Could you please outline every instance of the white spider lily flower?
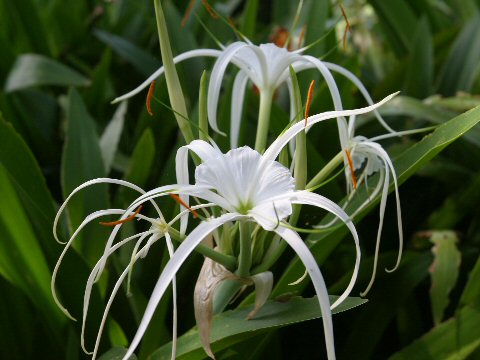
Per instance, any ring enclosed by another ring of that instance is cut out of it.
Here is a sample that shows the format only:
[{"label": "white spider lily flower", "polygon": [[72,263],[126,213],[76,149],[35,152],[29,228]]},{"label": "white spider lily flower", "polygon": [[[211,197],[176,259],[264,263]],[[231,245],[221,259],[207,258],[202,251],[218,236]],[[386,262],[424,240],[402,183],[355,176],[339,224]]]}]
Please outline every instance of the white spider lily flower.
[{"label": "white spider lily flower", "polygon": [[[373,101],[365,87],[357,77],[350,71],[338,65],[320,60],[312,56],[303,54],[307,47],[293,51],[289,51],[272,43],[255,45],[247,40],[235,42],[219,50],[211,49],[196,49],[179,55],[173,59],[175,64],[194,57],[216,57],[217,60],[213,67],[208,89],[208,98],[207,109],[210,126],[217,132],[223,134],[217,126],[217,110],[223,77],[230,62],[240,69],[235,78],[232,91],[230,140],[232,149],[237,147],[242,111],[246,88],[249,80],[259,89],[260,95],[259,126],[257,132],[257,142],[255,148],[260,151],[264,150],[269,121],[271,104],[276,89],[284,83],[288,85],[290,96],[290,118],[295,118],[295,108],[292,103],[293,97],[289,73],[290,65],[297,72],[309,69],[317,69],[325,80],[331,95],[335,110],[339,111],[343,110],[339,91],[331,72],[339,73],[351,81],[359,90],[369,105],[373,105]],[[149,86],[152,81],[163,74],[164,70],[162,66],[138,87],[126,94],[114,99],[113,103],[130,98]],[[375,109],[374,114],[381,124],[390,132],[394,132]],[[345,119],[339,118],[340,133],[345,132],[347,125]],[[344,147],[343,138],[340,144]]]},{"label": "white spider lily flower", "polygon": [[[65,246],[54,268],[51,281],[51,289],[54,300],[59,308],[72,320],[76,320],[62,304],[58,298],[55,285],[58,272],[65,255],[82,229],[94,220],[108,215],[122,215],[122,220],[106,224],[116,225],[112,236],[112,242],[122,223],[134,218],[148,222],[152,225],[149,230],[134,235],[122,240],[109,249],[99,260],[91,272],[85,288],[81,335],[81,346],[85,353],[91,354],[95,357],[100,343],[100,339],[111,304],[122,282],[131,272],[133,265],[139,258],[143,258],[147,255],[151,245],[165,236],[169,256],[173,255],[174,249],[172,241],[168,232],[172,223],[178,220],[180,215],[167,224],[160,210],[155,202],[151,201],[158,215],[156,219],[142,215],[137,211],[132,214],[126,214],[125,209],[112,209],[96,211],[87,216],[74,232],[66,243],[60,242],[57,232],[58,222],[70,199],[79,191],[92,185],[106,183],[125,186],[142,194],[146,193],[143,189],[127,181],[107,178],[98,178],[86,182],[74,189],[61,206],[55,217],[53,228],[54,238]],[[110,295],[99,329],[93,353],[85,348],[84,334],[90,299],[94,283],[100,278],[107,259],[110,255],[124,245],[135,240],[137,241],[133,250],[130,263],[122,273]],[[173,295],[173,320],[172,331],[173,335],[172,358],[175,359],[176,343],[177,319],[176,282],[174,277],[172,281]]]},{"label": "white spider lily flower", "polygon": [[[235,221],[243,222],[248,221],[256,223],[265,230],[275,232],[291,246],[303,262],[315,288],[318,298],[324,326],[328,358],[335,359],[331,310],[342,302],[350,294],[357,277],[360,260],[360,250],[358,236],[354,226],[347,214],[336,204],[323,196],[303,190],[295,190],[295,181],[288,169],[276,161],[281,149],[300,132],[323,120],[369,112],[380,106],[395,95],[391,95],[376,105],[354,110],[332,111],[309,117],[307,122],[301,121],[291,126],[271,145],[263,155],[248,147],[243,147],[231,150],[225,154],[215,147],[201,140],[196,140],[180,149],[177,155],[177,170],[181,183],[173,186],[165,186],[150,191],[136,199],[127,210],[127,214],[145,202],[172,192],[186,196],[193,196],[213,203],[223,210],[220,216],[202,221],[182,242],[163,270],[154,288],[141,321],[124,359],[128,359],[139,344],[158,304],[176,273],[189,256],[205,237],[224,224]],[[323,277],[313,256],[299,235],[293,230],[285,226],[283,222],[291,213],[293,204],[311,205],[324,209],[341,219],[349,229],[353,236],[357,253],[352,279],[344,292],[331,306]],[[188,168],[185,156],[188,150],[193,151],[203,162],[195,168],[195,185],[188,185]]]}]

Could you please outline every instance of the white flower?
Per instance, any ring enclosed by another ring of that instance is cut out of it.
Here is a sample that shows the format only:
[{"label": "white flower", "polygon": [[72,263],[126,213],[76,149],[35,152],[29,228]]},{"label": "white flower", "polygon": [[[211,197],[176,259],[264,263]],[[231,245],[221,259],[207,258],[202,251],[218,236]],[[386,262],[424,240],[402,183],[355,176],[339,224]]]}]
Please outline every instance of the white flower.
[{"label": "white flower", "polygon": [[[231,148],[236,148],[238,144],[238,136],[246,87],[249,80],[259,89],[260,97],[259,123],[257,133],[256,149],[260,151],[265,148],[270,114],[271,103],[276,89],[284,83],[287,83],[290,94],[290,116],[292,120],[295,116],[292,91],[289,74],[289,67],[292,66],[296,72],[314,68],[318,70],[325,80],[331,95],[335,110],[339,111],[343,110],[339,91],[331,71],[341,74],[353,82],[362,94],[369,105],[373,105],[373,101],[365,87],[355,75],[346,69],[338,65],[320,60],[312,56],[302,54],[308,47],[293,51],[289,51],[272,43],[262,44],[258,46],[253,44],[246,39],[246,42],[235,42],[219,50],[211,49],[199,49],[186,52],[174,58],[174,63],[201,56],[218,58],[213,68],[208,89],[208,119],[211,127],[217,132],[222,133],[217,124],[217,109],[223,77],[230,62],[240,69],[235,77],[232,92],[230,141],[231,139]],[[113,100],[113,103],[127,99],[137,94],[148,86],[154,80],[165,71],[162,66],[138,87],[130,92]],[[382,125],[390,132],[395,132],[386,123],[378,112],[374,110],[375,115]],[[344,119],[339,118],[339,127],[341,132],[345,130],[347,125]]]},{"label": "white flower", "polygon": [[[145,202],[170,193],[179,193],[186,201],[188,196],[194,196],[214,204],[222,210],[222,214],[202,222],[185,238],[163,270],[155,286],[136,334],[124,359],[128,359],[138,345],[158,304],[173,278],[183,263],[206,236],[224,224],[235,221],[257,223],[265,230],[275,232],[291,246],[303,262],[315,288],[318,298],[322,315],[329,360],[335,358],[331,313],[330,309],[341,303],[350,293],[356,280],[360,259],[360,251],[357,233],[350,219],[338,205],[320,195],[306,191],[295,190],[294,181],[288,169],[275,160],[283,147],[300,132],[321,121],[337,117],[365,113],[373,110],[391,98],[392,96],[373,106],[356,110],[334,111],[308,117],[307,127],[303,121],[295,124],[285,131],[262,155],[248,147],[234,149],[224,154],[218,148],[198,139],[178,150],[176,161],[177,174],[180,184],[157,188],[141,196],[130,205],[126,212],[128,214]],[[292,212],[292,204],[300,204],[320,207],[332,213],[344,222],[354,237],[357,254],[352,278],[344,293],[330,306],[327,290],[322,275],[314,258],[300,236],[283,222]],[[187,154],[188,150],[192,151],[203,161],[195,170],[195,185],[188,185],[188,173]]]}]

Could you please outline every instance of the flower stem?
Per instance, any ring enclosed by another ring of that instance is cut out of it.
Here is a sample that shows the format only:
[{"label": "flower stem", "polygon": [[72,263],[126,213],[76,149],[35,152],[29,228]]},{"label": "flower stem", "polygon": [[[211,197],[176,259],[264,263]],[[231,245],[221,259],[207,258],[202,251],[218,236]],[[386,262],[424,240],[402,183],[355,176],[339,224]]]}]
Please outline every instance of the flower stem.
[{"label": "flower stem", "polygon": [[236,274],[241,277],[246,277],[249,275],[250,269],[252,263],[251,242],[251,238],[250,227],[247,221],[242,221],[239,223],[240,235],[240,249],[238,265],[237,269]]},{"label": "flower stem", "polygon": [[269,125],[271,108],[273,97],[273,93],[270,91],[260,91],[260,101],[258,122],[257,129],[255,145],[255,150],[261,153],[265,150],[268,134]]},{"label": "flower stem", "polygon": [[[237,266],[237,259],[232,256],[223,254],[203,244],[199,244],[195,249],[195,251],[205,256],[222,265],[226,268],[231,271],[235,270]],[[173,239],[178,242],[182,242],[186,236],[182,236],[178,230],[169,227],[169,232],[172,238]]]},{"label": "flower stem", "polygon": [[307,189],[311,188],[323,182],[339,165],[343,163],[343,152],[341,151],[324,166],[311,181],[307,183],[306,188]]}]

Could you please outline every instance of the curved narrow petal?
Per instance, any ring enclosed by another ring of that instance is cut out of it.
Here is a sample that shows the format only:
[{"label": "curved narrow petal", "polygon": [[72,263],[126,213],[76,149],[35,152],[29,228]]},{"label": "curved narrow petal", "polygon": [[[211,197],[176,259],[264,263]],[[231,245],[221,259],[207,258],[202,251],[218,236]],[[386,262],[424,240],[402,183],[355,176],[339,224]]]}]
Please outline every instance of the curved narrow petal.
[{"label": "curved narrow petal", "polygon": [[248,80],[247,74],[243,72],[239,72],[236,76],[234,82],[232,91],[231,114],[230,119],[231,123],[230,130],[230,145],[232,150],[238,146],[238,141],[240,126],[242,115],[244,98],[245,94],[245,90]]},{"label": "curved narrow petal", "polygon": [[[127,187],[143,194],[146,192],[143,189],[134,184],[127,181],[109,178],[97,178],[86,182],[80,185],[73,190],[65,200],[59,209],[55,217],[53,227],[53,233],[55,240],[59,243],[64,244],[59,239],[57,233],[57,228],[59,219],[70,199],[78,192],[83,189],[92,185],[106,183],[120,185]],[[152,203],[157,211],[160,218],[163,218],[162,214],[160,210],[156,204],[153,201]]]},{"label": "curved narrow petal", "polygon": [[[176,64],[182,61],[196,57],[202,57],[200,56],[211,57],[219,57],[222,51],[214,49],[195,49],[181,54],[173,58],[173,62]],[[149,86],[152,82],[154,80],[163,74],[164,70],[163,66],[157,70],[148,78],[141,84],[136,88],[129,92],[119,97],[115,98],[112,102],[112,104],[125,100],[136,95]]]},{"label": "curved narrow petal", "polygon": [[[86,320],[88,316],[88,311],[91,295],[95,281],[95,278],[97,274],[97,270],[100,265],[104,259],[106,260],[109,256],[121,247],[127,243],[135,239],[140,238],[140,241],[146,237],[154,234],[154,231],[149,230],[129,237],[121,241],[116,244],[105,254],[99,259],[94,267],[90,273],[85,286],[83,306],[82,320],[81,335],[81,346],[84,352],[88,354],[93,354],[93,352],[90,352],[86,349],[84,340],[85,328]],[[130,265],[129,265],[126,270],[130,270]],[[137,252],[136,256],[140,256]],[[128,274],[128,271],[125,273]]]},{"label": "curved narrow petal", "polygon": [[316,261],[308,248],[296,232],[283,227],[279,227],[274,231],[280,236],[290,245],[299,257],[305,266],[310,276],[317,295],[320,307],[324,329],[328,360],[335,360],[335,352],[333,328],[330,305],[327,289],[322,275]]},{"label": "curved narrow petal", "polygon": [[208,118],[211,128],[218,133],[223,134],[218,128],[216,119],[216,115],[222,80],[226,69],[231,60],[240,49],[249,46],[245,43],[241,42],[235,42],[227,47],[218,58],[212,70],[207,95],[208,100],[207,107]]},{"label": "curved narrow petal", "polygon": [[316,206],[324,209],[332,213],[343,221],[350,231],[354,239],[356,250],[356,258],[354,268],[351,279],[347,287],[337,300],[332,304],[331,308],[333,309],[342,303],[351,292],[355,284],[357,278],[360,265],[361,253],[358,235],[355,227],[348,215],[344,212],[342,208],[332,201],[320,195],[306,191],[297,191],[291,199],[292,203],[297,204],[302,204]]},{"label": "curved narrow petal", "polygon": [[[92,360],[95,360],[98,350],[100,343],[101,338],[106,321],[110,308],[121,285],[124,280],[128,274],[131,266],[127,266],[117,280],[107,302],[102,318],[99,328],[96,341],[95,346],[92,357]],[[143,254],[143,247],[135,257],[134,261],[137,261]],[[155,241],[161,238],[157,234],[151,235],[156,238]]]},{"label": "curved narrow petal", "polygon": [[[177,294],[176,277],[173,277],[172,282],[172,299],[173,303],[172,326],[172,347],[171,360],[175,360],[176,356],[177,340],[178,314],[177,303]],[[172,240],[168,232],[165,235],[168,250],[170,259],[173,256],[175,251]]]},{"label": "curved narrow petal", "polygon": [[[327,68],[340,74],[344,76],[352,82],[356,86],[363,96],[369,105],[371,105],[374,103],[368,91],[362,83],[353,73],[346,69],[338,65],[331,63],[327,62],[323,62]],[[375,116],[381,125],[388,131],[394,134],[398,133],[390,127],[376,109],[372,112],[376,115]]]},{"label": "curved narrow petal", "polygon": [[[204,162],[210,158],[218,155],[220,152],[207,142],[200,140],[194,140],[189,144],[179,148],[176,154],[176,175],[178,183],[188,185],[189,183],[188,154],[188,150],[193,151]],[[180,223],[180,234],[185,234],[188,224],[188,212],[182,216]],[[188,195],[180,194],[180,197],[185,204],[189,205],[189,199]]]},{"label": "curved narrow petal", "polygon": [[61,303],[57,296],[55,286],[56,279],[59,268],[61,264],[66,253],[73,243],[74,240],[78,234],[87,224],[96,219],[103,216],[108,215],[112,215],[116,214],[121,215],[124,213],[124,209],[111,209],[107,210],[100,210],[88,215],[82,222],[75,231],[70,238],[66,244],[59,257],[53,271],[51,281],[51,290],[54,301],[63,313],[72,320],[76,320]]},{"label": "curved narrow petal", "polygon": [[305,121],[302,120],[293,125],[275,140],[265,152],[263,158],[267,160],[275,160],[284,146],[300,132],[310,127],[319,122],[329,119],[367,113],[381,106],[399,93],[398,92],[388,96],[376,104],[366,107],[352,110],[332,111],[322,113],[310,116],[307,120],[307,126],[305,126]]},{"label": "curved narrow petal", "polygon": [[198,244],[208,235],[214,230],[226,222],[232,221],[242,217],[240,214],[230,213],[206,222],[200,223],[185,239],[177,249],[173,256],[166,265],[161,274],[156,284],[148,303],[140,324],[127,352],[122,360],[126,360],[131,356],[138,345],[145,332],[157,306],[162,297],[173,278],[181,266]]}]

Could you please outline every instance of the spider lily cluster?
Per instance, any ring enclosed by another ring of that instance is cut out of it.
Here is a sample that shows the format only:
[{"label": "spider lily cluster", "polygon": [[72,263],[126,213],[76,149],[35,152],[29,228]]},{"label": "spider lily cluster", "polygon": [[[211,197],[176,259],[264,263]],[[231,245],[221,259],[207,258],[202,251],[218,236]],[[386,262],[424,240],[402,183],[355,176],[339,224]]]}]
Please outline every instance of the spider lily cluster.
[{"label": "spider lily cluster", "polygon": [[[195,250],[206,257],[195,288],[194,305],[201,340],[207,354],[213,358],[209,338],[212,317],[213,292],[226,279],[233,279],[245,285],[254,285],[256,295],[255,306],[249,316],[252,320],[270,295],[274,280],[269,268],[288,244],[302,261],[316,291],[323,322],[328,359],[335,359],[331,310],[341,304],[351,293],[356,281],[360,265],[360,241],[352,219],[376,197],[381,196],[380,213],[373,274],[367,292],[373,283],[389,185],[392,178],[395,188],[400,248],[397,265],[400,260],[403,238],[397,180],[394,167],[386,151],[375,140],[355,135],[355,116],[372,112],[389,133],[383,137],[396,136],[400,134],[391,129],[376,110],[395,95],[390,96],[375,104],[358,78],[348,70],[305,54],[306,48],[291,52],[274,44],[255,45],[247,40],[233,43],[220,49],[196,49],[167,60],[171,65],[196,56],[215,57],[207,92],[206,103],[209,125],[215,131],[222,134],[217,124],[217,109],[224,75],[230,62],[238,68],[232,91],[230,149],[222,151],[215,142],[196,139],[179,148],[176,155],[176,183],[146,191],[129,182],[108,178],[94,179],[77,187],[62,204],[55,220],[54,235],[58,242],[57,225],[71,197],[85,188],[100,183],[108,183],[128,187],[140,195],[125,209],[101,209],[86,217],[67,242],[55,268],[52,280],[52,292],[57,303],[67,316],[73,318],[56,295],[55,280],[65,254],[82,228],[92,221],[105,216],[120,216],[118,220],[102,223],[113,228],[103,252],[88,278],[85,289],[82,325],[82,347],[87,352],[83,337],[93,285],[100,279],[110,257],[126,244],[134,242],[130,264],[122,271],[109,296],[93,351],[89,352],[95,358],[99,349],[100,340],[110,307],[123,281],[129,278],[134,264],[147,255],[153,244],[164,240],[171,258],[162,270],[151,295],[137,331],[124,358],[128,357],[137,349],[158,304],[171,284],[173,288],[173,330],[172,359],[175,355],[177,318],[175,277],[182,265]],[[322,227],[329,227],[339,221],[349,229],[356,253],[352,276],[346,288],[334,303],[330,304],[326,285],[316,260],[296,230],[299,208],[319,207],[334,215],[336,219]],[[305,140],[306,132],[321,121],[337,120],[340,145],[337,156],[331,161],[330,168],[343,165],[347,184],[346,205],[355,194],[357,188],[368,184],[368,178],[375,173],[381,174],[374,182],[370,197],[352,213],[347,213],[343,207],[312,190],[331,174],[319,169],[319,175],[307,182]],[[332,111],[299,118],[302,107],[298,100],[298,85],[293,74],[306,69],[316,69],[321,74],[330,92],[334,107]],[[238,137],[245,91],[249,81],[258,88],[260,99],[255,147],[239,146]],[[285,130],[269,143],[271,111],[275,90],[285,83],[290,97],[290,114],[292,121]],[[367,102],[367,107],[344,111],[337,85],[331,72],[344,76],[356,86]],[[157,203],[159,199],[167,196],[174,198],[179,204],[180,212],[172,219],[166,220]],[[144,231],[121,240],[117,240],[122,225],[134,219],[148,223]],[[114,100],[122,101],[137,94],[163,73],[175,70],[166,66],[167,71],[162,67],[135,90]],[[188,155],[193,152],[195,164],[194,183],[190,183]],[[289,144],[292,162],[280,161],[279,155]],[[157,214],[153,217],[144,216],[140,210],[145,206],[151,206]],[[150,114],[150,90],[147,107]],[[168,36],[160,31],[160,37]]]}]

